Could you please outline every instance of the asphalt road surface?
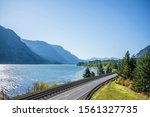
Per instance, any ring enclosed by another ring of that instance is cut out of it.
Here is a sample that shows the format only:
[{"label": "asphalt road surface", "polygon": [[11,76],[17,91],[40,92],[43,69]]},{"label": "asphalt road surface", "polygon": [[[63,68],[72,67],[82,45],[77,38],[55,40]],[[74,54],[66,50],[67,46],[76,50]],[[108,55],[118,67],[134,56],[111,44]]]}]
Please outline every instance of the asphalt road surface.
[{"label": "asphalt road surface", "polygon": [[113,78],[117,76],[119,74],[111,74],[113,75],[106,76],[102,78],[96,80],[83,84],[79,86],[66,91],[59,94],[55,96],[48,99],[49,100],[76,100],[81,98],[81,97],[89,92],[97,86],[104,82]]}]

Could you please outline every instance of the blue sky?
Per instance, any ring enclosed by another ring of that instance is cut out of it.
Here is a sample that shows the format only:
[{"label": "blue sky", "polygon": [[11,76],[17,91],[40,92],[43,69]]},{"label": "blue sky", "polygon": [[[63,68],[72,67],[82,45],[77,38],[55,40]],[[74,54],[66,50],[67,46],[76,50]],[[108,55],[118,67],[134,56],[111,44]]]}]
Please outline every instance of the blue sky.
[{"label": "blue sky", "polygon": [[21,37],[25,39],[34,40],[40,40],[45,41],[51,44],[55,44],[63,46],[63,47],[79,57],[84,59],[94,57],[117,57],[121,58],[128,49],[131,54],[136,54],[140,50],[150,44],[150,0],[0,0],[0,25],[9,28],[13,30]]}]

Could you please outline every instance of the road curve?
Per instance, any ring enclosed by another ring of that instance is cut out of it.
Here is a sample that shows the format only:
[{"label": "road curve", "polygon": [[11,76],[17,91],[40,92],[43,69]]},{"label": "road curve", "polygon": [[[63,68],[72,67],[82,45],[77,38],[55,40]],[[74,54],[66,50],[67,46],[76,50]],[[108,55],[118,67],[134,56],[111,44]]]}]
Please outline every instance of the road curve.
[{"label": "road curve", "polygon": [[108,76],[106,76],[101,78],[90,82],[88,82],[79,86],[66,91],[59,94],[48,99],[49,100],[76,100],[81,98],[81,97],[89,92],[97,86],[101,84],[102,83],[103,83],[108,80],[112,79],[117,76],[119,75],[116,73]]}]

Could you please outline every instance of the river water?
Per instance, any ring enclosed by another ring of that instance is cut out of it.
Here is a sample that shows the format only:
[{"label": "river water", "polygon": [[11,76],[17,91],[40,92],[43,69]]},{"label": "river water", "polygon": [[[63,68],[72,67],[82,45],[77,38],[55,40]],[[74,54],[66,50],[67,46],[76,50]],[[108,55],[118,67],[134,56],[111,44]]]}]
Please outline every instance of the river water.
[{"label": "river water", "polygon": [[59,65],[53,64],[49,64],[51,65],[0,65],[0,91],[2,88],[6,89],[6,91],[9,96],[13,96],[25,93],[30,89],[33,83],[38,81],[41,82],[47,82],[49,85],[55,83],[59,84],[68,82],[80,79],[82,78],[82,75],[85,69],[85,68],[74,65],[63,64]]}]

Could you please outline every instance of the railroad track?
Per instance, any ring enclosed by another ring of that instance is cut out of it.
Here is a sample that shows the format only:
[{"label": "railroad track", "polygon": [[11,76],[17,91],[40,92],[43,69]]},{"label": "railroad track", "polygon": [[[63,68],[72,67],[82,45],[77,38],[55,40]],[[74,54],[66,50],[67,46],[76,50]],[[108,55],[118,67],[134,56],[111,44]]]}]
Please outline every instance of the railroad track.
[{"label": "railroad track", "polygon": [[21,98],[18,100],[45,100],[56,95],[65,91],[73,88],[88,82],[99,79],[100,78],[110,75],[114,74],[116,73],[108,73],[110,74],[100,75],[102,76],[97,76],[93,78],[86,78],[76,81],[66,84],[61,85],[55,88],[46,90],[35,94],[32,94],[32,95]]}]

